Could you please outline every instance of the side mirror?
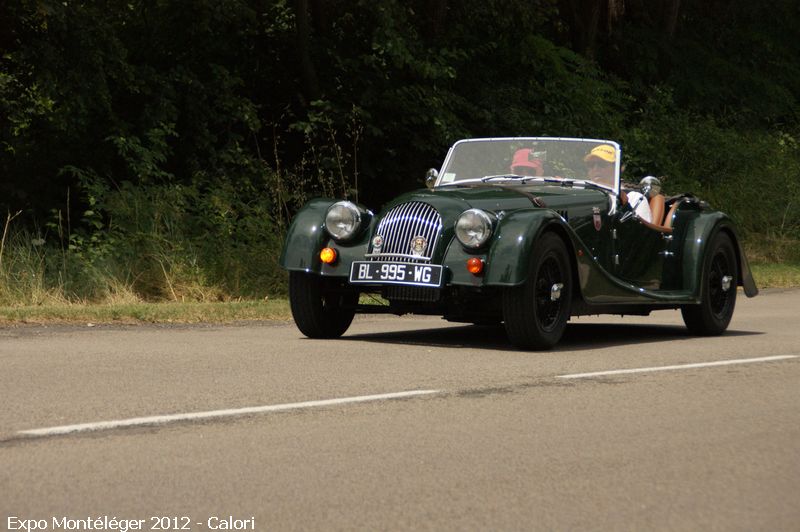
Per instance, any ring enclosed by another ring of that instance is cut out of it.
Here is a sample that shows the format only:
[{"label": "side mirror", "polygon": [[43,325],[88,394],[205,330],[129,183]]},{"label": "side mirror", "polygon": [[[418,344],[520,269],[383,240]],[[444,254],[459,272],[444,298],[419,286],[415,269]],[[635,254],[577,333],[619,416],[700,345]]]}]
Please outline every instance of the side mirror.
[{"label": "side mirror", "polygon": [[432,189],[438,178],[439,174],[437,170],[432,168],[427,171],[425,179],[425,184],[427,188]]},{"label": "side mirror", "polygon": [[656,195],[660,194],[662,186],[660,180],[653,176],[646,176],[641,180],[640,185],[643,195],[649,199],[651,199]]}]

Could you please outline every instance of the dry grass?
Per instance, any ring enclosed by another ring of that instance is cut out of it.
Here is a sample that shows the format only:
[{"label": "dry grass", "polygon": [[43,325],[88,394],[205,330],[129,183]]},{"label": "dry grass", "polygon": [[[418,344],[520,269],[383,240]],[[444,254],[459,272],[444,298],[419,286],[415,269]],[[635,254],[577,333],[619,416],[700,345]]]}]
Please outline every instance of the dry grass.
[{"label": "dry grass", "polygon": [[77,303],[61,303],[30,306],[14,306],[0,307],[0,323],[132,323],[227,323],[258,320],[289,320],[291,316],[288,301],[281,299],[262,301],[242,301],[207,303],[201,302],[180,303],[176,302],[146,303],[142,302],[93,304]]},{"label": "dry grass", "polygon": [[[142,323],[226,323],[262,320],[291,320],[291,314],[287,299],[254,300],[219,302],[143,302],[131,291],[121,285],[113,294],[109,294],[104,303],[70,303],[54,295],[43,297],[41,304],[0,307],[0,324],[23,323],[80,323],[84,324],[119,323],[131,324]],[[759,288],[800,288],[800,264],[772,264],[756,263],[750,265]],[[380,301],[363,299],[362,303],[375,303]]]},{"label": "dry grass", "polygon": [[756,284],[759,288],[793,288],[800,287],[800,264],[760,263],[750,264]]}]

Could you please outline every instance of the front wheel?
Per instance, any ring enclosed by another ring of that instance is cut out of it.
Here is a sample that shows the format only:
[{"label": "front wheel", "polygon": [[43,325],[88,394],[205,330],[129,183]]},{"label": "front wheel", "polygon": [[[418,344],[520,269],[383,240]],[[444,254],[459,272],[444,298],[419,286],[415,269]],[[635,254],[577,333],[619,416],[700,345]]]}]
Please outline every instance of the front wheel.
[{"label": "front wheel", "polygon": [[354,317],[358,296],[357,292],[336,286],[330,280],[317,275],[303,272],[291,271],[289,277],[289,297],[292,314],[298,329],[306,336],[310,338],[336,338],[341,336],[349,327]]},{"label": "front wheel", "polygon": [[738,264],[735,249],[730,237],[725,232],[719,232],[714,238],[703,261],[703,266],[701,292],[701,301],[699,305],[689,305],[682,307],[682,317],[687,327],[692,334],[707,336],[718,335],[726,330],[732,317],[736,301],[738,278]]},{"label": "front wheel", "polygon": [[520,287],[511,287],[504,290],[503,297],[503,316],[507,335],[512,344],[522,349],[544,350],[552,348],[561,339],[570,315],[570,307],[572,295],[572,278],[568,253],[565,243],[555,233],[546,233],[535,245],[534,254],[527,281]]}]

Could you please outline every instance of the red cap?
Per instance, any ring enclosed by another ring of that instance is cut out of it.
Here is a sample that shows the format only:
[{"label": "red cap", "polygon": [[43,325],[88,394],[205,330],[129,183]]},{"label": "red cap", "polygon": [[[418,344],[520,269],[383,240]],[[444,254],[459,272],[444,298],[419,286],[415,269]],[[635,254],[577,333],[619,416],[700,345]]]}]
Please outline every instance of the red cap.
[{"label": "red cap", "polygon": [[542,170],[543,168],[541,159],[533,157],[533,150],[529,149],[521,149],[516,151],[513,157],[511,168],[520,167],[528,167]]}]

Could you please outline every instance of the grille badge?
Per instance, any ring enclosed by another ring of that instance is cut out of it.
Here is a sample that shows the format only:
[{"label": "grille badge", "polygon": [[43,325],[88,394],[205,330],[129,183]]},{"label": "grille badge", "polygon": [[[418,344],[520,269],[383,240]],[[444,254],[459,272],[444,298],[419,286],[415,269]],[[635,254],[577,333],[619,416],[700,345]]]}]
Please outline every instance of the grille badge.
[{"label": "grille badge", "polygon": [[383,244],[383,238],[381,235],[377,235],[372,239],[373,251],[376,253],[380,252],[380,250]]},{"label": "grille badge", "polygon": [[410,243],[411,250],[413,255],[418,256],[423,256],[427,248],[428,244],[426,239],[422,236],[415,236]]}]

